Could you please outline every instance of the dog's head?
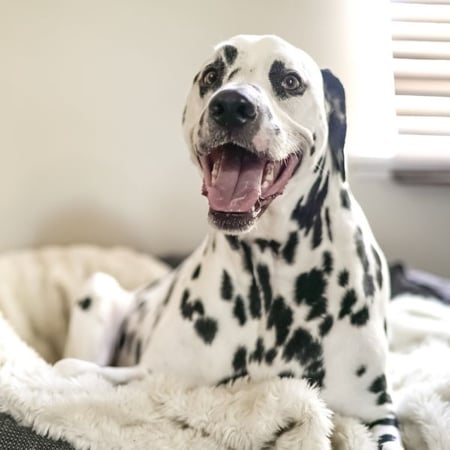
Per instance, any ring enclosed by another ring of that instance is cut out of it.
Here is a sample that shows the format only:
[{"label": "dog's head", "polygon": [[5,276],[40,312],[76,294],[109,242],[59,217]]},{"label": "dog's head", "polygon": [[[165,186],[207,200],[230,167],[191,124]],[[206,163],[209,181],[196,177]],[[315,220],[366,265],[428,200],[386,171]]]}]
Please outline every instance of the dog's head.
[{"label": "dog's head", "polygon": [[275,36],[237,36],[216,46],[214,54],[195,77],[183,115],[184,134],[191,150],[191,156],[203,174],[203,194],[208,197],[210,223],[218,229],[231,233],[248,231],[275,198],[282,194],[287,185],[295,184],[297,178],[313,176],[315,166],[324,152],[330,149],[334,168],[345,178],[343,149],[346,128],[344,91],[341,84],[328,70],[322,71],[306,53]]}]

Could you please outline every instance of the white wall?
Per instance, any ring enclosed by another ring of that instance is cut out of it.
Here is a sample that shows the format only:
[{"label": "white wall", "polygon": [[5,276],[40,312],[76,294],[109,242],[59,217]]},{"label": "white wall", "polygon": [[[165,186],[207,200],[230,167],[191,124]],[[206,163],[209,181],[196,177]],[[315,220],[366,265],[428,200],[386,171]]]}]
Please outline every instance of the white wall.
[{"label": "white wall", "polygon": [[[180,120],[184,99],[194,74],[215,43],[237,33],[275,33],[310,52],[321,65],[332,68],[347,85],[350,130],[349,147],[352,151],[391,152],[393,139],[392,77],[390,71],[389,35],[387,11],[388,0],[369,1],[353,0],[215,1],[83,0],[16,0],[12,2],[0,0],[0,215],[1,219],[0,250],[53,243],[92,242],[103,244],[124,244],[155,253],[187,252],[200,240],[205,228],[206,205],[200,194],[200,180],[190,163],[181,137]],[[424,258],[419,239],[407,233],[425,233],[430,223],[428,215],[407,232],[397,228],[395,219],[403,207],[388,188],[377,192],[377,180],[372,187],[357,182],[357,195],[366,202],[377,233],[389,256],[407,259],[418,266],[450,274],[450,264],[444,269],[449,247],[447,235],[435,233],[431,238],[437,244],[447,238],[445,255],[442,244],[432,247],[441,255],[434,265],[430,257]],[[378,207],[381,194],[389,197],[389,212]],[[431,210],[442,211],[444,199],[442,194]],[[420,211],[421,195],[413,194],[419,203],[411,210]],[[411,239],[417,250],[411,252]]]}]

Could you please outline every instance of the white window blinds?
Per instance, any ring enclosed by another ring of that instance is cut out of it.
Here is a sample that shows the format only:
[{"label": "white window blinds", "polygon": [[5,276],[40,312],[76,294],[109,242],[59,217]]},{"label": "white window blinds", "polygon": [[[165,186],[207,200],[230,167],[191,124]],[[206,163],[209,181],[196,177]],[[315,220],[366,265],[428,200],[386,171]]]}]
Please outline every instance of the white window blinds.
[{"label": "white window blinds", "polygon": [[443,160],[450,169],[450,4],[450,0],[391,0],[396,102],[399,137],[399,156],[405,158],[411,157],[417,160],[423,169],[424,162],[442,169]]}]

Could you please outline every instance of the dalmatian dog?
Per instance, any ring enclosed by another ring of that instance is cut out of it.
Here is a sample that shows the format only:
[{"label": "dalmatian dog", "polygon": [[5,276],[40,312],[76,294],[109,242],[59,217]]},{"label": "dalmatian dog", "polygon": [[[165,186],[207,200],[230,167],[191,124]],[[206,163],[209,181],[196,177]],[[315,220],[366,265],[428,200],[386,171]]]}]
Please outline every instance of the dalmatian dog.
[{"label": "dalmatian dog", "polygon": [[201,245],[175,270],[156,282],[133,293],[124,293],[115,282],[104,275],[97,275],[89,282],[86,293],[74,307],[67,345],[67,355],[91,361],[63,360],[57,365],[61,371],[96,370],[115,382],[124,382],[140,376],[147,370],[177,375],[194,385],[223,383],[245,375],[255,380],[274,376],[303,378],[318,388],[330,409],[345,415],[357,417],[371,429],[380,450],[402,449],[385,373],[387,351],[386,324],[386,303],[389,297],[389,283],[385,260],[362,211],[351,193],[347,179],[344,146],[346,131],[346,112],[344,90],[338,79],[328,70],[321,70],[306,53],[275,36],[237,36],[217,46],[212,56],[194,78],[183,115],[184,132],[191,156],[203,179],[202,192],[209,204],[209,233]]}]

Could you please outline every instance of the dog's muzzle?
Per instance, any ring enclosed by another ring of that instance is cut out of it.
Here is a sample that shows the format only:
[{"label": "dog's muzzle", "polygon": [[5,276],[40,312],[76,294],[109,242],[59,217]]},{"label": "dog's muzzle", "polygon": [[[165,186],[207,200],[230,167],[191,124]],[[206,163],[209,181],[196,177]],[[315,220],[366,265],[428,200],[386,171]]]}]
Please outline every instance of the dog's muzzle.
[{"label": "dog's muzzle", "polygon": [[235,232],[248,230],[273,199],[282,193],[286,185],[300,164],[301,158],[300,153],[293,153],[281,161],[270,158],[270,148],[265,148],[261,151],[255,147],[253,140],[260,131],[262,119],[258,101],[249,93],[240,88],[220,90],[210,101],[207,111],[210,140],[210,147],[204,144],[198,158],[203,174],[203,194],[208,198],[210,221],[219,229],[230,232]]}]

